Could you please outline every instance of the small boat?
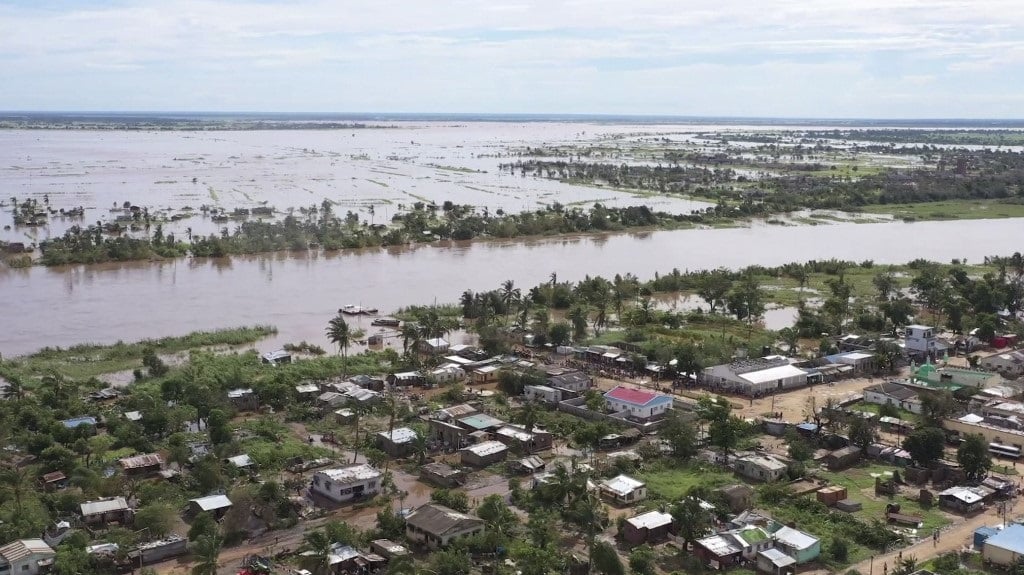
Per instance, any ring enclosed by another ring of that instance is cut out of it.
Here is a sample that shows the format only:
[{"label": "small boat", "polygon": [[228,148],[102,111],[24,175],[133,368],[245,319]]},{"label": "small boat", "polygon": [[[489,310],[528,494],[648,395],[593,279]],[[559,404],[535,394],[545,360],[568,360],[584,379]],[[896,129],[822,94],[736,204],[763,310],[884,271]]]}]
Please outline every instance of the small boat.
[{"label": "small boat", "polygon": [[349,304],[351,305],[346,305],[339,309],[340,313],[348,315],[375,315],[379,312],[377,308],[365,308],[361,306]]},{"label": "small boat", "polygon": [[381,318],[375,318],[372,322],[372,326],[393,327],[397,327],[400,325],[400,321],[398,319],[387,317]]}]

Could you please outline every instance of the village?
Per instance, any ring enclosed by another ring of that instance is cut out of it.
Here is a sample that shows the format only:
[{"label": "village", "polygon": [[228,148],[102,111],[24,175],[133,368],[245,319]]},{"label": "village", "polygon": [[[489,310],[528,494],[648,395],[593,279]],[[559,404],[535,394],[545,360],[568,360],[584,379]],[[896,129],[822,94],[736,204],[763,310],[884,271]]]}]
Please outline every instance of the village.
[{"label": "village", "polygon": [[[997,334],[957,333],[917,323],[880,335],[849,332],[823,340],[820,352],[800,353],[781,342],[755,349],[739,343],[724,364],[695,365],[684,358],[646,358],[641,347],[607,332],[597,343],[546,342],[521,330],[502,330],[506,352],[490,353],[491,342],[451,344],[445,328],[424,330],[399,353],[376,340],[363,353],[346,354],[354,335],[340,312],[327,328],[342,357],[321,358],[294,351],[191,350],[181,365],[170,365],[148,348],[129,385],[110,385],[95,376],[82,386],[55,372],[31,386],[8,375],[3,382],[10,437],[4,452],[3,508],[11,511],[0,532],[11,536],[0,548],[0,573],[77,575],[111,572],[323,575],[517,573],[702,573],[954,573],[1018,568],[1024,557],[1017,464],[1024,446],[1024,356],[1011,317]],[[375,322],[392,330],[411,320]]]}]

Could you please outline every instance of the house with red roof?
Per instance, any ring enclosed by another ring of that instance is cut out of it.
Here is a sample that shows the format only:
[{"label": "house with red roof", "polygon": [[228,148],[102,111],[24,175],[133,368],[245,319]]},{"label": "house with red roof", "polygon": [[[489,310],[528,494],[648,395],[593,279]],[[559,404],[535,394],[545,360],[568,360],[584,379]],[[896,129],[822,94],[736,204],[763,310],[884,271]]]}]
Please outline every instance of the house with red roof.
[{"label": "house with red roof", "polygon": [[615,413],[620,413],[628,418],[646,421],[664,414],[672,405],[673,401],[671,397],[649,391],[629,388],[622,386],[618,386],[604,394],[607,409]]}]

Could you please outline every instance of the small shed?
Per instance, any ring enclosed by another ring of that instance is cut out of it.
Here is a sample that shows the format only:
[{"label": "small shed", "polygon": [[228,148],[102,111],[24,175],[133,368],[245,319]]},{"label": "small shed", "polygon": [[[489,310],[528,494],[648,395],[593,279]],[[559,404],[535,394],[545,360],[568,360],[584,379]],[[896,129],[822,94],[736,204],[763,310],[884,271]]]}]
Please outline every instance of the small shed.
[{"label": "small shed", "polygon": [[816,494],[816,499],[827,506],[832,507],[839,501],[847,498],[847,490],[844,486],[834,485],[819,489]]},{"label": "small shed", "polygon": [[732,484],[718,489],[715,491],[723,496],[731,512],[735,513],[739,513],[752,507],[754,500],[754,490],[749,485],[743,484]]},{"label": "small shed", "polygon": [[409,550],[404,546],[387,539],[379,539],[370,542],[370,551],[379,555],[388,560],[407,555],[409,554]]},{"label": "small shed", "polygon": [[438,462],[425,465],[420,468],[420,477],[426,481],[447,488],[456,487],[464,483],[466,479],[466,474],[462,470],[456,469],[447,464]]},{"label": "small shed", "polygon": [[163,466],[163,461],[160,455],[155,453],[137,455],[120,459],[119,463],[125,475],[137,477],[159,472]]},{"label": "small shed", "polygon": [[516,470],[522,473],[531,474],[545,471],[546,465],[545,461],[540,457],[536,455],[530,455],[532,456],[525,457],[515,462],[515,466]]}]

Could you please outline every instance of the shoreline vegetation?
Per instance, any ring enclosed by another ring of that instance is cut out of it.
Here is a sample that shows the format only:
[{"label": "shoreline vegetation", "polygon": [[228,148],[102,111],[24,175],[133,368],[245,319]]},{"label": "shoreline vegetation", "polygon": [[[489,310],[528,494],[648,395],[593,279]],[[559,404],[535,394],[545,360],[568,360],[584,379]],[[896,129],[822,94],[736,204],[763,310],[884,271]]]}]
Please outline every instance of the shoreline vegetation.
[{"label": "shoreline vegetation", "polygon": [[[534,211],[510,214],[445,202],[440,206],[419,201],[392,218],[391,225],[369,224],[351,210],[342,216],[335,215],[331,202],[292,210],[281,220],[262,219],[262,215],[209,213],[219,224],[233,223],[233,230],[224,224],[219,234],[193,235],[188,227],[185,239],[163,231],[164,218],[149,216],[149,209],[131,205],[123,222],[72,226],[64,235],[41,241],[38,258],[8,248],[14,244],[0,242],[0,252],[7,251],[4,260],[10,268],[147,261],[184,257],[224,257],[281,252],[327,251],[404,246],[442,241],[464,241],[543,238],[597,234],[732,227],[760,217],[769,225],[816,225],[837,222],[858,221],[858,213],[850,213],[850,219],[842,218],[842,213],[762,214],[756,204],[748,202],[735,206],[722,203],[685,215],[653,210],[647,206],[607,207],[597,202],[590,210],[554,204]],[[1024,217],[1024,204],[958,200],[945,202],[868,207],[861,212],[879,215],[894,213],[905,221]],[[30,212],[35,208],[30,201],[18,204],[17,210]]]},{"label": "shoreline vegetation", "polygon": [[[294,211],[280,220],[250,219],[247,213],[234,221],[234,230],[222,226],[219,234],[191,235],[184,239],[163,231],[162,222],[149,218],[147,209],[134,209],[125,225],[113,228],[99,224],[72,227],[63,236],[41,241],[38,263],[45,266],[148,260],[182,257],[220,257],[284,251],[334,250],[399,246],[445,240],[507,239],[530,236],[547,237],[560,235],[662,229],[678,229],[702,225],[723,225],[737,221],[723,205],[684,215],[651,210],[648,206],[608,207],[598,203],[590,210],[556,204],[535,211],[509,214],[500,211],[491,214],[485,206],[480,212],[471,205],[413,203],[410,210],[394,215],[390,226],[369,224],[351,210],[342,216],[335,215],[331,202],[326,202]],[[36,263],[28,256],[8,257],[10,267],[26,267]],[[135,235],[128,231],[135,228],[142,232]]]}]

